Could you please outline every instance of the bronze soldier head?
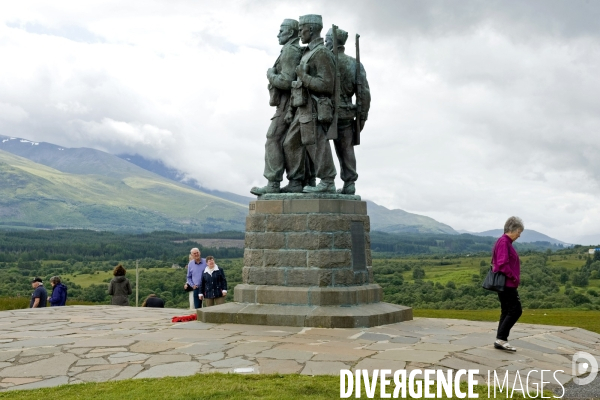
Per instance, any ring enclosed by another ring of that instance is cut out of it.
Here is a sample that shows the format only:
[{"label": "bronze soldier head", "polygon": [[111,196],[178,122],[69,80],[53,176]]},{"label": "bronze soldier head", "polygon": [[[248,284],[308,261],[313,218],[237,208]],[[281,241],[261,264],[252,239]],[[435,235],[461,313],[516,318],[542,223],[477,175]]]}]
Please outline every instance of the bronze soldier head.
[{"label": "bronze soldier head", "polygon": [[322,15],[311,14],[307,14],[309,15],[300,16],[299,21],[299,36],[303,44],[307,44],[320,36],[323,26],[322,19]]},{"label": "bronze soldier head", "polygon": [[[338,28],[336,33],[337,35],[338,46],[344,46],[347,40],[348,36],[348,32]],[[330,28],[327,33],[325,39],[325,43],[326,47],[330,50],[333,50],[333,33],[331,28]]]},{"label": "bronze soldier head", "polygon": [[291,19],[285,19],[281,24],[279,32],[277,36],[279,41],[279,44],[282,45],[286,44],[292,37],[298,37],[298,21]]}]

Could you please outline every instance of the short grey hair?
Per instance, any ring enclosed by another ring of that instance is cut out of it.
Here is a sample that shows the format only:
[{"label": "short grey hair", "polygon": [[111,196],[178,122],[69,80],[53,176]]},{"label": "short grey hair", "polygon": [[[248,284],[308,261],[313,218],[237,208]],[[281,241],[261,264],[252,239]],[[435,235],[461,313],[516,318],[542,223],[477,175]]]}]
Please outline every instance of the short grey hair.
[{"label": "short grey hair", "polygon": [[194,251],[198,251],[201,255],[201,250],[200,252],[199,248],[192,248],[190,251],[190,256]]},{"label": "short grey hair", "polygon": [[522,231],[524,230],[524,226],[523,222],[520,218],[515,216],[511,216],[506,222],[504,226],[504,233],[509,233],[514,232],[518,230]]},{"label": "short grey hair", "polygon": [[60,276],[54,276],[50,278],[50,282],[56,285],[61,283],[61,279]]}]

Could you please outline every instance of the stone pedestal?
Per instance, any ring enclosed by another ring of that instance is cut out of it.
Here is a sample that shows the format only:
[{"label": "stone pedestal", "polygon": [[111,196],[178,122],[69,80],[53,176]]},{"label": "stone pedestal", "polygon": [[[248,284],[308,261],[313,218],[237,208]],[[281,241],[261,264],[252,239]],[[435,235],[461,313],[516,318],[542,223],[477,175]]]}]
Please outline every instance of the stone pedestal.
[{"label": "stone pedestal", "polygon": [[234,302],[198,310],[198,319],[204,322],[323,327],[367,327],[398,322],[412,319],[412,308],[382,302],[382,288],[373,282],[370,244],[370,224],[365,203],[357,196],[316,194],[270,194],[250,203],[246,224],[243,283],[235,287]]}]

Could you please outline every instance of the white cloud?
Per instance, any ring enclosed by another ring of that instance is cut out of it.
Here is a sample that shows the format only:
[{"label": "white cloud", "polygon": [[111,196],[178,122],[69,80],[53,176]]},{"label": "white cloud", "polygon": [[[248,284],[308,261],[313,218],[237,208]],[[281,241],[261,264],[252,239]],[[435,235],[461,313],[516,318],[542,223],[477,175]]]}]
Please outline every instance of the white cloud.
[{"label": "white cloud", "polygon": [[0,119],[6,122],[15,123],[21,122],[23,120],[29,115],[27,113],[22,107],[0,102]]},{"label": "white cloud", "polygon": [[264,138],[273,109],[268,106],[265,73],[279,53],[276,36],[280,20],[311,12],[323,13],[326,26],[333,22],[352,34],[360,30],[362,58],[368,74],[373,103],[361,145],[357,149],[360,176],[357,186],[360,194],[386,206],[429,215],[456,228],[477,231],[500,227],[510,214],[520,215],[529,227],[569,242],[600,232],[600,144],[597,139],[600,128],[600,75],[600,30],[593,16],[598,14],[598,5],[586,3],[574,8],[561,2],[532,3],[510,2],[495,3],[461,2],[460,6],[439,2],[308,2],[217,1],[204,2],[160,1],[130,2],[105,1],[99,2],[31,2],[3,5],[0,15],[0,53],[6,61],[0,64],[0,133],[72,147],[94,147],[115,153],[134,152],[166,162],[208,187],[245,194],[250,187],[262,183]]}]

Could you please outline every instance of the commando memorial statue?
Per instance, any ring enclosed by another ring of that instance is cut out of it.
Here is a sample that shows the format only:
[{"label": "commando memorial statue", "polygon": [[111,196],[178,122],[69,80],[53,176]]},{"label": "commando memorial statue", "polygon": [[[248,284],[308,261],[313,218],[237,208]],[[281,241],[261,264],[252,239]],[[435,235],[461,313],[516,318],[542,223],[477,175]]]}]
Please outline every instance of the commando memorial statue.
[{"label": "commando memorial statue", "polygon": [[[321,33],[323,25],[321,16],[311,14],[300,17],[297,25],[295,20],[287,19],[282,24],[278,38],[283,47],[274,67],[268,70],[267,77],[269,81],[270,105],[278,107],[267,133],[267,142],[265,146],[265,164],[264,175],[268,182],[266,186],[252,188],[251,193],[259,196],[271,193],[299,193],[306,192],[335,193],[334,179],[337,174],[329,141],[329,129],[332,124],[334,114],[336,67],[333,55],[325,46]],[[280,189],[284,168],[287,173],[289,184]],[[302,48],[298,47],[298,38],[307,46]],[[316,177],[322,181],[316,186]]]},{"label": "commando memorial statue", "polygon": [[[274,65],[267,72],[270,105],[277,108],[267,131],[264,176],[268,181],[266,187],[252,187],[251,193],[258,196],[280,193],[335,193],[334,179],[337,173],[333,160],[329,140],[333,140],[341,171],[341,175],[344,185],[337,193],[355,195],[355,183],[358,177],[354,147],[360,144],[360,134],[365,125],[369,111],[371,98],[365,70],[360,62],[359,49],[359,34],[356,35],[356,59],[345,53],[345,45],[349,33],[334,26],[328,31],[325,43],[321,37],[323,24],[321,15],[310,14],[300,17],[299,21],[286,18],[281,25],[278,36],[281,52]],[[285,170],[289,183],[284,187],[280,187]],[[300,47],[299,38],[306,46]],[[356,104],[351,103],[354,95],[356,99]],[[321,180],[316,186],[316,178]]]},{"label": "commando memorial statue", "polygon": [[[356,35],[356,59],[345,54],[345,44],[348,37],[348,32],[336,28],[337,46],[337,52],[334,47],[333,28],[328,31],[326,38],[326,46],[335,53],[339,82],[339,96],[336,100],[338,114],[337,129],[337,137],[334,141],[334,145],[341,169],[340,174],[344,184],[343,189],[338,189],[338,193],[355,195],[355,183],[358,178],[354,146],[360,144],[360,134],[364,127],[370,107],[371,98],[365,70],[360,62],[359,53],[359,34]],[[352,95],[356,95],[356,106],[352,102]]]},{"label": "commando memorial statue", "polygon": [[[259,198],[250,202],[246,225],[242,282],[234,288],[234,301],[197,310],[198,320],[213,323],[340,328],[367,327],[412,320],[412,308],[383,302],[383,289],[374,282],[370,242],[370,219],[367,213],[367,203],[355,194],[355,183],[358,177],[354,147],[360,144],[360,135],[368,116],[371,100],[365,70],[361,63],[356,35],[357,57],[353,58],[345,53],[348,33],[332,25],[324,40],[321,36],[324,24],[321,15],[309,14],[295,19],[285,19],[281,25],[278,36],[281,52],[274,64],[267,72],[270,105],[277,108],[267,131],[264,173],[267,183],[264,187],[254,187],[250,191]],[[336,191],[334,180],[337,174],[330,142],[332,140],[340,164],[343,187]],[[281,188],[284,172],[289,182]]]}]

